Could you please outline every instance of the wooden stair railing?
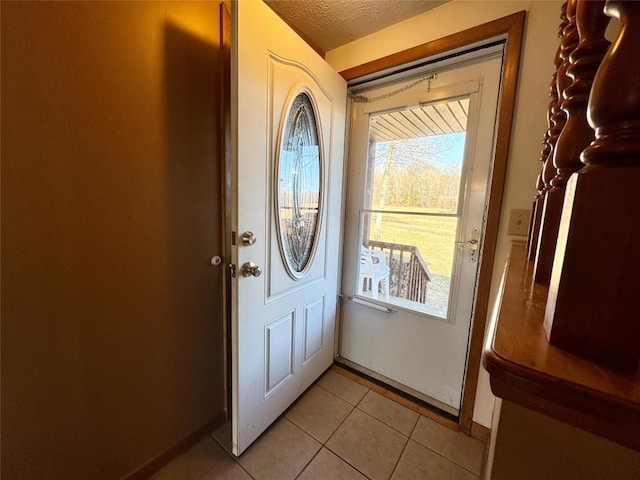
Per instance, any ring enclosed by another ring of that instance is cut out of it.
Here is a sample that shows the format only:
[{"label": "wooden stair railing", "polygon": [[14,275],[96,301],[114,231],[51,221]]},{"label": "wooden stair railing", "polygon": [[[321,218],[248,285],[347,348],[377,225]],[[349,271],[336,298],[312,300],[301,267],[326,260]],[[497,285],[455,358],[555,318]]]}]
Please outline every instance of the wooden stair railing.
[{"label": "wooden stair railing", "polygon": [[[558,138],[554,152],[554,163],[557,173],[550,183],[551,187],[545,198],[544,234],[540,237],[539,258],[536,268],[536,281],[547,284],[550,279],[567,181],[572,174],[585,166],[580,160],[580,153],[594,140],[594,132],[588,123],[586,113],[588,99],[595,74],[610,44],[605,37],[605,31],[610,20],[603,12],[604,0],[595,0],[587,2],[580,1],[575,4],[575,22],[569,23],[564,40],[563,53],[563,61],[559,75],[565,70],[564,78],[571,83],[565,87],[559,84],[558,89],[563,89],[563,99],[560,105],[568,118]],[[568,51],[572,52],[566,57]]]},{"label": "wooden stair railing", "polygon": [[[541,171],[537,178],[536,184],[537,192],[533,202],[531,219],[527,242],[528,256],[529,260],[535,260],[542,217],[545,194],[551,187],[550,183],[552,171],[549,162],[551,162],[553,149],[558,136],[552,136],[552,131],[555,131],[554,126],[554,114],[557,115],[558,104],[557,75],[558,70],[562,61],[560,56],[561,50],[561,45],[559,45],[555,56],[554,63],[555,69],[551,79],[549,90],[550,101],[547,112],[547,122],[548,128],[544,135],[543,146],[540,160],[542,164]],[[567,4],[566,0],[562,6],[560,18],[561,22],[559,26],[558,37],[560,38],[568,22],[567,15]]]},{"label": "wooden stair railing", "polygon": [[569,179],[546,308],[544,325],[550,344],[636,376],[640,362],[640,249],[638,245],[640,234],[640,64],[636,59],[640,42],[640,3],[632,1],[617,1],[607,0],[604,13],[619,19],[621,27],[613,44],[606,54],[594,79],[588,109],[589,124],[595,129],[595,139],[582,154],[582,161],[587,165]]},{"label": "wooden stair railing", "polygon": [[570,55],[578,43],[578,35],[576,21],[576,8],[577,0],[568,0],[567,5],[567,23],[563,30],[560,42],[560,56],[561,62],[556,76],[558,102],[554,111],[552,136],[553,146],[545,171],[545,181],[549,186],[544,197],[544,203],[535,261],[534,277],[537,282],[545,284],[549,283],[562,206],[564,189],[558,187],[556,180],[559,172],[557,162],[559,150],[558,144],[567,121],[567,114],[563,106],[565,92],[572,80],[567,76]]},{"label": "wooden stair railing", "polygon": [[[499,397],[640,451],[640,264],[640,250],[637,245],[640,233],[640,63],[636,60],[640,39],[640,2],[606,0],[605,13],[620,20],[620,29],[613,44],[602,58],[606,44],[601,34],[607,23],[601,16],[602,1],[577,0],[576,20],[580,41],[570,56],[568,74],[573,79],[563,102],[569,116],[562,138],[555,145],[559,169],[555,184],[568,178],[550,282],[549,286],[533,281],[533,264],[525,245],[514,242],[499,294],[500,302],[490,326],[483,362],[490,376],[492,391]],[[575,162],[580,148],[564,139],[565,134],[583,145],[588,132],[584,124],[584,102],[588,94],[587,117],[595,138],[581,153],[583,168]],[[593,72],[602,57],[594,79]],[[573,163],[565,167],[564,159]]]}]

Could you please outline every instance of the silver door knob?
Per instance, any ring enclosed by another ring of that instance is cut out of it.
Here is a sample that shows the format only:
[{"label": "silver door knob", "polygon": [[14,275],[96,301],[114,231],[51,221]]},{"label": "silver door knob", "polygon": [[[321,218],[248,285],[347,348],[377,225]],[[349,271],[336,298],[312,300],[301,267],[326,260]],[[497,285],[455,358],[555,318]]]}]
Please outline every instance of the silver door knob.
[{"label": "silver door knob", "polygon": [[212,265],[217,266],[221,264],[222,262],[222,257],[221,257],[217,255],[215,256],[213,256],[210,261]]},{"label": "silver door knob", "polygon": [[262,272],[261,268],[257,265],[256,265],[251,262],[246,262],[242,267],[242,273],[244,277],[251,277],[249,276],[259,277],[262,273]]},{"label": "silver door knob", "polygon": [[241,238],[242,242],[243,245],[248,246],[253,245],[256,241],[256,237],[254,233],[250,231],[247,231],[243,233]]},{"label": "silver door knob", "polygon": [[455,242],[458,246],[469,245],[469,262],[474,263],[477,261],[479,245],[480,233],[480,228],[475,226],[472,230],[471,240]]}]

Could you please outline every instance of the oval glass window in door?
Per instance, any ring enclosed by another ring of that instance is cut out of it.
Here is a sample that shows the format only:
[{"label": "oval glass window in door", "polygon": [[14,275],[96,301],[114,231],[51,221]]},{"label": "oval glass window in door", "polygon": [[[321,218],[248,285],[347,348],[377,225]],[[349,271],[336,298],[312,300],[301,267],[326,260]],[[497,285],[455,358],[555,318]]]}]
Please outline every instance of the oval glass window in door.
[{"label": "oval glass window in door", "polygon": [[293,97],[282,124],[277,163],[277,203],[276,207],[280,246],[287,272],[295,279],[301,278],[306,272],[312,260],[318,234],[322,197],[321,193],[322,177],[322,150],[319,140],[319,125],[311,96],[307,91],[302,91]]}]

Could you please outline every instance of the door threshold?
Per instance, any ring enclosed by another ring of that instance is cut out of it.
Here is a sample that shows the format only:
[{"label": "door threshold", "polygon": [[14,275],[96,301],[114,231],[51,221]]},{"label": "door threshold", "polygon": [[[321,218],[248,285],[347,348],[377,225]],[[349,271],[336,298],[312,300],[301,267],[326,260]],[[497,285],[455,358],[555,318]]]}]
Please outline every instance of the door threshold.
[{"label": "door threshold", "polygon": [[[345,372],[355,376],[386,391],[411,403],[417,408],[407,405],[408,407],[421,413],[436,421],[445,420],[448,422],[440,422],[450,426],[450,422],[456,424],[456,430],[459,423],[458,411],[447,405],[412,389],[393,380],[353,362],[341,357],[334,358],[334,366]],[[425,415],[424,410],[430,413]],[[358,381],[356,377],[354,381]]]}]

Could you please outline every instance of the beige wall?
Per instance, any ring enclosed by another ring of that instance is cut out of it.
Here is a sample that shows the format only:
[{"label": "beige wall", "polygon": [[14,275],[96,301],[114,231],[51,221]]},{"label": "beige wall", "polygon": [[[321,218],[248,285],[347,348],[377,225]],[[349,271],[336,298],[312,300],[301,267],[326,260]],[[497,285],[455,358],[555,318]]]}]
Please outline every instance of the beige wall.
[{"label": "beige wall", "polygon": [[[492,286],[492,300],[496,297],[497,288],[511,240],[523,238],[506,235],[506,225],[511,208],[530,208],[535,189],[535,179],[540,168],[539,160],[543,133],[546,129],[546,111],[549,101],[548,90],[553,68],[553,60],[558,44],[557,32],[562,1],[476,1],[454,0],[420,15],[326,53],[326,60],[339,71],[458,32],[489,21],[523,10],[527,11],[524,43],[510,152]],[[481,369],[473,421],[490,427],[494,398],[490,391],[487,373]]]},{"label": "beige wall", "polygon": [[587,432],[573,427],[512,403],[502,401],[493,456],[493,465],[490,479],[495,480],[530,480],[551,479],[574,480],[596,479],[617,480],[629,480],[638,478],[640,471],[640,453]]},{"label": "beige wall", "polygon": [[2,475],[8,479],[118,479],[224,412],[222,338],[218,283],[208,262],[219,236],[217,198],[219,33],[218,2],[2,2]]}]

